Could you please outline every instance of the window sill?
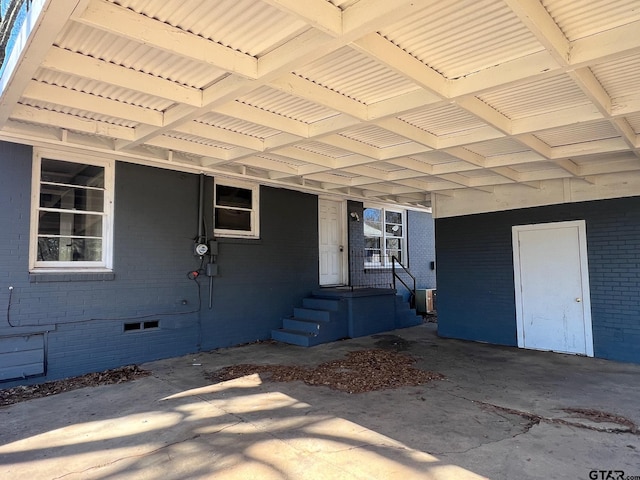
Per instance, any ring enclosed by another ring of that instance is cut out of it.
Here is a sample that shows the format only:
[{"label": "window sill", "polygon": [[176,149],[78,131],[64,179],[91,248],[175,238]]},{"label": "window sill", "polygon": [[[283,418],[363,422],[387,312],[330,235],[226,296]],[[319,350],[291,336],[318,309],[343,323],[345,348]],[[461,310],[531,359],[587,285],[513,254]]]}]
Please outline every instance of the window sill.
[{"label": "window sill", "polygon": [[35,271],[29,273],[29,279],[30,283],[70,282],[104,281],[111,281],[115,279],[115,275],[113,272],[105,271],[90,272],[72,271],[61,271]]},{"label": "window sill", "polygon": [[215,237],[219,244],[241,244],[258,245],[262,245],[262,240],[258,237],[221,237]]}]

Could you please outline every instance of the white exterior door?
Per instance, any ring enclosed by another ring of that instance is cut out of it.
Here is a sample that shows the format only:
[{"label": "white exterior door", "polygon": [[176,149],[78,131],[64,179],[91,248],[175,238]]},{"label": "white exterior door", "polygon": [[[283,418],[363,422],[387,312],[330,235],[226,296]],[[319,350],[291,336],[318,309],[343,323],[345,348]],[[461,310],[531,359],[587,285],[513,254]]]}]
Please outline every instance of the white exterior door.
[{"label": "white exterior door", "polygon": [[345,256],[344,251],[342,203],[328,200],[319,199],[319,268],[320,276],[319,281],[320,285],[336,285],[344,283],[343,273],[344,271],[343,264]]},{"label": "white exterior door", "polygon": [[513,227],[514,270],[518,343],[518,347],[593,356],[593,349],[586,241],[585,221],[573,221]]}]

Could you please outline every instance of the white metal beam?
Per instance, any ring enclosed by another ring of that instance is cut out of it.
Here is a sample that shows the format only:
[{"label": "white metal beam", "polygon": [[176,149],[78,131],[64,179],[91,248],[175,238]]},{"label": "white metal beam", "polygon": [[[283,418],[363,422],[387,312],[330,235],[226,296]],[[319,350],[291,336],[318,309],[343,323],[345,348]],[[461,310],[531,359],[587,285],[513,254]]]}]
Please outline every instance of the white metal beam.
[{"label": "white metal beam", "polygon": [[163,121],[163,114],[160,112],[128,104],[59,86],[32,81],[27,83],[23,93],[23,97],[44,102],[51,102],[51,98],[55,98],[58,105],[103,115],[149,125],[160,126]]},{"label": "white metal beam", "polygon": [[86,6],[86,2],[82,0],[33,0],[30,4],[30,9],[18,35],[12,50],[4,60],[5,66],[0,82],[0,129],[9,117],[11,110],[21,97],[23,89],[35,75],[35,73],[70,16],[76,11],[82,11]]},{"label": "white metal beam", "polygon": [[107,83],[132,90],[166,99],[174,102],[181,103],[197,107],[202,105],[202,92],[198,89],[189,87],[142,72],[57,47],[52,47],[42,63],[42,67],[55,71]]},{"label": "white metal beam", "polygon": [[89,5],[83,13],[74,17],[75,21],[128,39],[135,42],[143,43],[164,51],[210,65],[224,71],[229,71],[248,78],[257,78],[257,59],[251,56],[196,35],[190,33],[161,21],[142,15],[113,3],[102,0],[92,0]]}]

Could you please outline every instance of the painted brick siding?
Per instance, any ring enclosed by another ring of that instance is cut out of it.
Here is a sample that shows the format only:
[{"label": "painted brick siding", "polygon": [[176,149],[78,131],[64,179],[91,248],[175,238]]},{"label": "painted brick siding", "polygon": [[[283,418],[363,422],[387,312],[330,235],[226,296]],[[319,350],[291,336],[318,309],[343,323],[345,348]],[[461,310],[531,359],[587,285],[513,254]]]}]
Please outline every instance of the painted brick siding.
[{"label": "painted brick siding", "polygon": [[203,310],[202,317],[202,348],[208,349],[270,338],[271,330],[282,327],[282,318],[291,315],[294,307],[300,305],[303,298],[318,286],[318,205],[317,196],[283,189],[262,186],[260,190],[260,240],[250,240],[227,238],[219,238],[219,254],[217,260],[219,275],[213,279],[213,310],[208,310],[208,278],[202,279]]},{"label": "painted brick siding", "polygon": [[[198,283],[188,278],[187,273],[200,267],[200,260],[192,255],[193,241],[197,233],[198,176],[189,174],[118,162],[115,169],[114,264],[113,273],[28,274],[28,258],[32,149],[28,147],[0,142],[0,204],[6,207],[0,211],[0,304],[6,312],[9,285],[14,286],[10,319],[16,327],[10,327],[4,317],[0,323],[0,337],[29,333],[46,332],[48,373],[45,377],[1,383],[3,387],[38,382],[214,348],[270,337],[270,333],[302,298],[317,286],[317,198],[312,195],[265,187],[261,189],[261,239],[256,241],[221,239],[219,261],[220,275],[214,279],[213,309],[208,309],[208,278],[201,276]],[[124,332],[124,323],[159,320],[159,329]],[[207,177],[206,223],[211,229],[213,180]]]},{"label": "painted brick siding", "polygon": [[[12,223],[0,225],[1,232],[24,232],[9,241],[12,250],[22,244],[16,258],[8,262],[4,255],[0,260],[3,272],[8,269],[14,289],[11,313],[12,324],[21,326],[15,329],[4,324],[0,329],[0,335],[12,335],[26,328],[30,331],[47,331],[47,377],[33,380],[38,381],[58,378],[190,352],[196,348],[198,318],[197,309],[198,295],[195,283],[186,278],[186,272],[198,265],[189,251],[197,224],[197,177],[158,169],[117,163],[115,175],[114,274],[43,274],[28,276],[29,195],[31,178],[31,148],[23,148],[18,163],[29,167],[10,173],[9,195],[15,196],[17,191],[26,191],[26,200],[22,201]],[[160,328],[141,332],[123,332],[123,324],[143,320],[160,320]],[[0,155],[1,169],[5,178],[6,164],[13,162],[10,156]],[[14,149],[8,144],[0,144],[3,149]]]},{"label": "painted brick siding", "polygon": [[586,220],[587,245],[594,345],[594,356],[603,358],[640,363],[640,197],[558,205],[436,220],[436,245],[438,268],[438,330],[440,335],[507,345],[517,345],[511,233],[511,226],[573,220]]},{"label": "painted brick siding", "polygon": [[[28,267],[30,199],[31,189],[31,148],[22,145],[0,142],[0,302],[1,310],[5,312],[8,299],[8,287],[12,285],[16,288],[29,285]],[[7,328],[6,319],[1,319],[0,324],[0,332]]]},{"label": "painted brick siding", "polygon": [[[362,276],[364,269],[364,226],[363,215],[364,207],[362,202],[348,201],[347,206],[348,216],[347,220],[349,253],[349,285],[355,285]],[[352,220],[351,213],[355,213],[361,221],[356,221]]]},{"label": "painted brick siding", "polygon": [[[434,223],[431,213],[408,210],[406,219],[407,231],[407,241],[408,267],[412,275],[416,276],[416,285],[417,289],[435,288],[436,282],[435,270],[431,270],[430,263],[435,260],[435,246]],[[383,276],[389,284],[393,281],[390,270],[386,270],[384,275],[379,271],[374,270],[364,271],[364,240],[363,203],[354,201],[348,201],[347,208],[348,214],[347,222],[348,228],[350,285],[368,284],[367,276],[372,275],[371,284],[380,283]],[[398,291],[407,299],[409,294],[402,284],[397,284]],[[409,276],[399,272],[406,283],[411,286],[412,282]],[[357,214],[360,219],[358,223],[349,216],[352,212]]]},{"label": "painted brick siding", "polygon": [[435,246],[434,223],[431,213],[408,210],[407,213],[407,227],[408,259],[409,269],[416,278],[417,289],[430,289],[436,287],[436,277],[435,270],[431,270],[431,262],[435,262]]},{"label": "painted brick siding", "polygon": [[475,340],[507,345],[517,345],[511,238],[511,224],[492,222],[480,215],[475,216],[436,219],[436,247],[438,292],[437,297],[438,331],[441,336]]}]

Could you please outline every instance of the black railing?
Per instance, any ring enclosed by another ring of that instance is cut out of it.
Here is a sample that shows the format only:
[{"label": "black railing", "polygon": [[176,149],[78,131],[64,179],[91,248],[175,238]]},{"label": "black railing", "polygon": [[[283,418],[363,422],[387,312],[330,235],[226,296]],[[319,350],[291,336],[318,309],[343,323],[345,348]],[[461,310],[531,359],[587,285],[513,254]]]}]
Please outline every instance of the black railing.
[{"label": "black railing", "polygon": [[[415,308],[416,281],[416,279],[404,265],[394,257],[392,257],[392,274],[393,288],[397,291],[396,284],[396,280],[400,281],[404,286],[410,293],[410,304],[412,308]],[[401,267],[402,271],[412,279],[413,285],[412,289],[401,277],[398,273],[396,265]]]},{"label": "black railing", "polygon": [[392,288],[397,291],[399,286],[398,281],[408,291],[410,298],[411,306],[415,308],[416,279],[411,273],[394,255],[388,255],[372,254],[363,250],[352,249],[350,252],[349,264],[350,262],[350,280],[349,285],[353,288]]}]

